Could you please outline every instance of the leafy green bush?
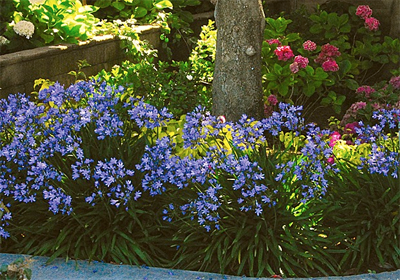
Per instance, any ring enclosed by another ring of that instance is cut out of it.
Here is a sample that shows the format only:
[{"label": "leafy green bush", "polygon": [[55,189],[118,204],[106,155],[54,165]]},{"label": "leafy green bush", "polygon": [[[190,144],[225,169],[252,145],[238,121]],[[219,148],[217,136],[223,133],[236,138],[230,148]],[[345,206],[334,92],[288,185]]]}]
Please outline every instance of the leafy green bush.
[{"label": "leafy green bush", "polygon": [[[383,70],[385,65],[392,67],[399,61],[400,44],[398,39],[394,39],[388,36],[382,37],[378,27],[379,21],[371,17],[364,19],[356,15],[362,6],[357,7],[350,7],[349,12],[340,15],[334,12],[330,13],[320,10],[309,15],[303,16],[303,24],[301,29],[295,28],[293,33],[290,27],[292,20],[281,17],[276,19],[268,18],[265,33],[267,41],[263,43],[263,57],[265,65],[264,82],[267,96],[274,95],[281,101],[293,102],[304,106],[306,119],[319,106],[331,106],[337,114],[341,112],[345,99],[354,102],[354,91],[361,85],[366,82],[381,80],[381,75],[376,75]],[[309,26],[309,30],[302,27]]]},{"label": "leafy green bush", "polygon": [[326,197],[328,205],[326,209],[327,214],[321,223],[322,227],[330,228],[342,234],[342,239],[337,241],[335,248],[342,250],[342,254],[337,254],[336,258],[342,274],[352,269],[354,273],[359,273],[368,269],[378,271],[383,271],[398,268],[400,264],[400,242],[398,238],[400,223],[399,205],[400,201],[400,187],[398,179],[380,174],[372,174],[364,169],[360,170],[355,165],[343,163],[339,166],[342,175],[330,179],[334,187],[330,190],[330,194]]},{"label": "leafy green bush", "polygon": [[8,39],[9,43],[1,46],[1,52],[4,53],[42,46],[51,44],[68,43],[75,43],[88,39],[94,35],[95,25],[98,21],[93,15],[97,8],[89,5],[83,6],[79,0],[47,0],[43,1],[23,0],[14,0],[8,2],[6,7],[15,6],[15,10],[11,17],[12,22],[8,22],[6,31],[1,35]]},{"label": "leafy green bush", "polygon": [[100,9],[94,14],[101,19],[116,19],[121,20],[134,19],[143,24],[157,24],[161,26],[162,32],[160,38],[162,42],[162,47],[167,51],[167,55],[171,57],[170,43],[178,44],[181,43],[181,38],[191,49],[192,41],[191,36],[193,32],[189,25],[193,22],[192,14],[183,9],[188,6],[195,6],[200,4],[200,0],[127,0],[113,1],[109,0],[96,0],[93,5]]},{"label": "leafy green bush", "polygon": [[127,93],[136,97],[143,97],[146,101],[160,109],[166,106],[175,116],[179,116],[193,110],[196,106],[201,105],[208,108],[211,108],[211,87],[215,56],[215,48],[216,32],[213,28],[213,22],[210,22],[208,26],[204,26],[196,47],[194,49],[188,61],[171,62],[157,61],[151,51],[144,46],[138,51],[142,52],[146,52],[146,55],[137,57],[133,62],[126,61],[119,65],[114,66],[112,70],[108,72],[103,70],[95,78],[116,86],[121,85],[127,88]]}]

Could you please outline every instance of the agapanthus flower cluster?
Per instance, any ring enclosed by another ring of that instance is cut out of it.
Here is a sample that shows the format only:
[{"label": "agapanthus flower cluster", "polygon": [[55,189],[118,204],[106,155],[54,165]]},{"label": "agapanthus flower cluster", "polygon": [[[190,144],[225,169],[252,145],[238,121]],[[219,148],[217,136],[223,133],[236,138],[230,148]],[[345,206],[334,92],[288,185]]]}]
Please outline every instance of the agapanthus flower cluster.
[{"label": "agapanthus flower cluster", "polygon": [[232,124],[228,122],[222,121],[216,117],[211,115],[210,112],[206,112],[202,106],[198,106],[191,112],[186,115],[186,121],[184,125],[182,137],[184,141],[184,148],[188,148],[190,147],[193,149],[203,144],[205,139],[210,136],[214,136],[218,135],[223,128]]},{"label": "agapanthus flower cluster", "polygon": [[71,205],[72,199],[72,197],[66,194],[62,188],[56,188],[50,185],[47,189],[43,190],[43,194],[44,198],[45,199],[49,201],[49,210],[55,214],[59,213],[61,211],[62,214],[71,214],[73,210]]},{"label": "agapanthus flower cluster", "polygon": [[[190,215],[209,231],[212,226],[219,228],[220,215],[219,210],[221,201],[217,193],[229,191],[225,188],[221,190],[218,179],[221,175],[233,183],[229,190],[237,193],[235,202],[240,210],[245,212],[252,211],[257,215],[261,215],[265,206],[271,207],[276,203],[273,197],[277,190],[272,190],[264,183],[265,175],[257,162],[250,159],[249,154],[239,155],[216,145],[210,146],[210,140],[219,137],[225,137],[226,135],[213,132],[220,131],[222,124],[214,117],[197,107],[193,112],[186,115],[185,138],[189,143],[186,148],[192,148],[191,141],[200,141],[207,152],[200,158],[173,156],[174,146],[169,138],[165,137],[158,140],[154,146],[147,146],[141,161],[137,166],[138,170],[144,173],[142,184],[143,191],[147,191],[152,195],[159,195],[163,193],[170,187],[185,188],[192,184],[197,185],[197,196],[182,206],[171,205],[164,210],[164,219],[170,221],[175,209],[180,209],[182,215]],[[265,142],[264,133],[270,133],[276,135],[284,129],[293,129],[300,130],[303,126],[303,120],[300,115],[301,108],[292,105],[279,103],[280,111],[274,112],[273,116],[262,121],[256,121],[244,115],[237,123],[230,124],[230,134],[232,138],[232,148],[236,149],[256,152],[257,143]]]},{"label": "agapanthus flower cluster", "polygon": [[374,173],[381,174],[385,176],[390,176],[397,179],[399,175],[400,157],[400,150],[398,141],[394,146],[389,145],[385,145],[385,142],[389,140],[388,132],[399,132],[400,122],[400,109],[389,109],[391,110],[381,109],[381,110],[373,112],[372,118],[378,122],[373,125],[365,125],[361,122],[359,122],[359,127],[355,129],[359,135],[359,140],[355,141],[357,145],[363,142],[367,142],[372,143],[372,148],[370,154],[366,157],[361,157],[361,163],[358,168],[361,169],[367,169],[369,173],[374,174]]},{"label": "agapanthus flower cluster", "polygon": [[361,5],[357,7],[356,11],[356,15],[363,19],[364,19],[365,23],[364,22],[365,27],[369,29],[371,31],[377,31],[379,27],[380,23],[376,18],[372,17],[372,9],[367,5]]},{"label": "agapanthus flower cluster", "polygon": [[244,114],[237,123],[233,124],[232,131],[232,137],[233,145],[238,148],[242,150],[249,149],[254,149],[260,145],[261,143],[265,141],[264,132],[264,127],[262,123],[253,119],[254,118],[249,118]]},{"label": "agapanthus flower cluster", "polygon": [[282,131],[289,130],[295,131],[297,136],[304,127],[304,119],[305,118],[301,117],[302,106],[296,106],[284,103],[279,103],[278,108],[279,106],[279,111],[273,112],[271,116],[262,120],[261,121],[264,127],[263,129],[271,134],[271,135],[276,136]]},{"label": "agapanthus flower cluster", "polygon": [[168,112],[168,110],[164,107],[163,109],[159,110],[155,107],[147,103],[142,100],[137,100],[133,99],[129,102],[131,109],[127,110],[132,120],[133,119],[140,128],[145,127],[151,129],[165,125],[166,121],[172,117],[172,114]]},{"label": "agapanthus flower cluster", "polygon": [[[119,159],[88,159],[85,154],[88,147],[92,149],[93,142],[99,141],[94,145],[101,145],[101,141],[108,139],[124,136],[126,129],[137,129],[128,133],[129,137],[142,132],[131,125],[129,111],[144,124],[153,127],[160,124],[163,118],[170,115],[157,112],[152,107],[137,103],[139,108],[134,109],[135,103],[125,103],[121,101],[122,87],[113,88],[105,84],[94,81],[77,83],[65,89],[57,83],[39,92],[37,102],[30,101],[30,97],[21,94],[9,95],[7,99],[0,99],[0,196],[7,198],[7,202],[13,200],[18,202],[29,203],[35,202],[42,192],[43,198],[49,203],[49,210],[55,213],[69,214],[73,211],[71,194],[65,192],[64,185],[73,184],[78,178],[82,179],[94,189],[93,194],[85,198],[88,203],[95,203],[96,197],[104,197],[113,205],[117,206],[124,205],[131,199],[136,200],[141,196],[140,190],[136,190],[131,182],[134,171],[124,166],[124,162]],[[64,173],[64,168],[70,168],[70,172]],[[100,154],[104,151],[95,151]],[[117,149],[122,147],[110,147]]]},{"label": "agapanthus flower cluster", "polygon": [[14,25],[13,29],[15,33],[28,39],[29,39],[33,36],[35,29],[35,28],[34,24],[28,21],[22,20],[21,20]]},{"label": "agapanthus flower cluster", "polygon": [[277,166],[282,171],[276,176],[276,180],[285,184],[291,176],[295,175],[296,181],[301,183],[303,189],[301,201],[304,203],[315,197],[320,197],[326,194],[328,187],[328,183],[326,175],[339,172],[331,160],[333,157],[333,151],[328,140],[332,132],[328,130],[322,130],[313,124],[309,124],[306,135],[306,142],[304,146],[301,150],[302,156],[295,160],[288,161]]},{"label": "agapanthus flower cluster", "polygon": [[[134,170],[128,169],[125,166],[123,160],[112,158],[109,160],[98,161],[93,171],[92,177],[94,180],[94,186],[97,191],[92,193],[90,197],[86,197],[85,201],[94,205],[96,196],[100,197],[100,198],[104,196],[110,199],[110,204],[118,207],[122,205],[126,205],[130,199],[135,188],[132,184],[131,180],[134,174]],[[139,199],[140,195],[137,191],[135,195],[135,200]],[[105,189],[101,186],[107,187]]]},{"label": "agapanthus flower cluster", "polygon": [[3,200],[0,200],[0,211],[1,215],[0,224],[0,237],[2,238],[6,238],[10,237],[10,235],[6,230],[5,232],[4,227],[7,227],[9,224],[9,222],[7,221],[11,220],[12,216],[12,214],[9,210],[8,207],[12,206],[8,204],[6,205],[4,205]]},{"label": "agapanthus flower cluster", "polygon": [[291,50],[290,46],[278,46],[274,52],[276,56],[277,54],[278,60],[286,61],[294,57],[293,51]]}]

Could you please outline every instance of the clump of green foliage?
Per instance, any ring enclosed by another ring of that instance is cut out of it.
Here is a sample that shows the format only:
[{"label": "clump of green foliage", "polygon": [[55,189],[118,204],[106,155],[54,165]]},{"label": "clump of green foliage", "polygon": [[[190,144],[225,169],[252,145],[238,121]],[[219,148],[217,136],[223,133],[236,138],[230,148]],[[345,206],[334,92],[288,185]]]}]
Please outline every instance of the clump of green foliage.
[{"label": "clump of green foliage", "polygon": [[10,264],[3,264],[0,268],[0,279],[3,280],[23,280],[27,279],[30,280],[32,277],[32,271],[29,267],[33,260],[31,259],[23,259],[21,258],[16,260]]},{"label": "clump of green foliage", "polygon": [[[140,46],[138,50],[139,57],[133,57],[130,61],[126,61],[119,65],[114,66],[111,71],[101,71],[95,78],[106,82],[111,85],[121,85],[125,87],[130,95],[143,98],[148,102],[158,108],[167,107],[175,116],[179,116],[193,110],[196,106],[201,105],[207,108],[211,108],[211,89],[215,55],[215,49],[216,33],[212,21],[208,25],[203,27],[200,37],[188,60],[189,61],[175,61],[169,62],[157,60],[156,53],[146,46]],[[140,55],[146,52],[146,55]]]}]

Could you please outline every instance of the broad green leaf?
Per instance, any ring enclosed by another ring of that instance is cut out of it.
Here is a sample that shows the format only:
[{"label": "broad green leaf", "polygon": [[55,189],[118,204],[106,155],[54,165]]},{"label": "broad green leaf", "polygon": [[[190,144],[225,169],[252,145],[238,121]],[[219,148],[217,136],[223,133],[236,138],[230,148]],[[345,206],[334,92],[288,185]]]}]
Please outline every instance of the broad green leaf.
[{"label": "broad green leaf", "polygon": [[100,7],[101,8],[105,8],[111,5],[112,1],[113,0],[97,0],[94,4],[94,6]]},{"label": "broad green leaf", "polygon": [[359,84],[353,79],[346,79],[345,83],[348,88],[352,90],[356,90],[359,86]]},{"label": "broad green leaf", "polygon": [[110,5],[119,11],[123,10],[125,8],[125,4],[122,2],[114,2]]},{"label": "broad green leaf", "polygon": [[149,12],[153,7],[153,0],[141,0],[141,6],[148,10]]},{"label": "broad green leaf", "polygon": [[173,4],[168,0],[163,0],[154,4],[156,8],[161,10],[162,9],[171,8],[171,9],[173,8]]},{"label": "broad green leaf", "polygon": [[282,83],[278,85],[278,90],[280,94],[280,95],[285,96],[288,94],[289,88],[287,83]]},{"label": "broad green leaf", "polygon": [[134,13],[135,18],[141,18],[147,15],[148,11],[146,8],[142,7],[136,7]]},{"label": "broad green leaf", "polygon": [[310,33],[315,34],[321,33],[323,30],[323,28],[321,24],[316,24],[312,26],[311,25],[310,31],[309,29]]}]

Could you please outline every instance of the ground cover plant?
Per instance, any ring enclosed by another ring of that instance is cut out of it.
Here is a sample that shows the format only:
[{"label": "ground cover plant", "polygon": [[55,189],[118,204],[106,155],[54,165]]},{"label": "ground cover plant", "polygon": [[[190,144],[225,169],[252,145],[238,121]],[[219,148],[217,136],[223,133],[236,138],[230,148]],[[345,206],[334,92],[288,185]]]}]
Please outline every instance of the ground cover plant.
[{"label": "ground cover plant", "polygon": [[[91,80],[78,82],[68,87],[54,83],[31,95],[19,94],[0,100],[0,245],[3,252],[23,253],[70,259],[82,259],[207,271],[234,275],[298,277],[329,275],[344,275],[372,271],[400,269],[400,185],[399,152],[400,110],[396,105],[399,91],[397,71],[392,71],[390,80],[376,85],[376,93],[369,86],[356,89],[372,108],[365,107],[356,112],[348,111],[349,118],[331,120],[330,129],[305,121],[304,107],[292,102],[279,102],[277,94],[266,95],[266,117],[260,121],[244,116],[237,122],[226,122],[223,116],[214,116],[209,113],[210,100],[208,87],[212,80],[213,42],[215,35],[211,24],[204,30],[189,62],[158,63],[151,57],[117,66],[110,72],[102,72]],[[186,88],[197,101],[179,106],[179,100]],[[266,42],[265,47],[274,48],[275,43]],[[370,11],[365,6],[353,12]],[[282,54],[274,52],[271,62]],[[179,83],[170,82],[172,78],[178,77]],[[386,102],[384,96],[394,96]]]}]

